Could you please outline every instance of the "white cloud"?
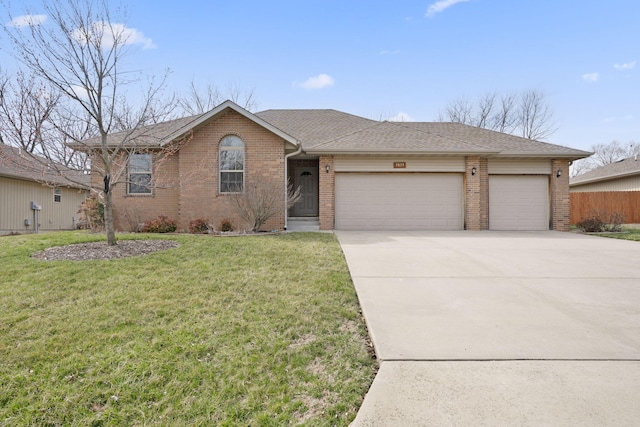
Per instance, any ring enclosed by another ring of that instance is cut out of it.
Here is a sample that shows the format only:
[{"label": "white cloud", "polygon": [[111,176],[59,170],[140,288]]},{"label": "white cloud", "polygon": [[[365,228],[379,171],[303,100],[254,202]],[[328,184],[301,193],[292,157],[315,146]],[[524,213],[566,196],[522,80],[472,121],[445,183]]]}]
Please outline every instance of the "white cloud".
[{"label": "white cloud", "polygon": [[431,17],[458,3],[470,1],[471,0],[440,0],[430,5],[425,15],[427,17]]},{"label": "white cloud", "polygon": [[591,73],[583,74],[582,76],[582,80],[588,82],[593,83],[598,81],[599,77],[599,73],[595,72],[596,73]]},{"label": "white cloud", "polygon": [[614,116],[604,118],[603,121],[605,123],[627,122],[634,120],[633,119],[633,115],[629,114],[626,114],[628,115],[618,117]]},{"label": "white cloud", "polygon": [[8,25],[12,27],[20,28],[28,26],[35,26],[43,24],[46,21],[47,17],[46,15],[23,15],[17,17],[10,21]]},{"label": "white cloud", "polygon": [[389,119],[389,121],[394,122],[410,122],[414,121],[412,117],[408,114],[403,112],[399,112],[399,113]]},{"label": "white cloud", "polygon": [[102,22],[94,22],[92,28],[88,31],[82,29],[78,29],[73,32],[73,37],[81,43],[85,43],[95,37],[102,37],[101,46],[108,49],[112,47],[116,41],[121,45],[130,45],[137,44],[142,45],[142,49],[152,49],[157,47],[150,38],[145,37],[143,33],[134,28],[128,28],[123,24]]},{"label": "white cloud", "polygon": [[636,64],[636,61],[630,61],[632,62],[621,64],[615,64],[614,67],[617,70],[629,70],[635,68]]},{"label": "white cloud", "polygon": [[89,100],[89,91],[86,87],[79,85],[72,85],[70,89],[73,94],[74,95],[79,98],[83,100]]},{"label": "white cloud", "polygon": [[304,89],[311,90],[322,89],[328,87],[333,86],[335,82],[333,78],[326,74],[321,74],[315,77],[311,77],[304,82],[298,85]]}]

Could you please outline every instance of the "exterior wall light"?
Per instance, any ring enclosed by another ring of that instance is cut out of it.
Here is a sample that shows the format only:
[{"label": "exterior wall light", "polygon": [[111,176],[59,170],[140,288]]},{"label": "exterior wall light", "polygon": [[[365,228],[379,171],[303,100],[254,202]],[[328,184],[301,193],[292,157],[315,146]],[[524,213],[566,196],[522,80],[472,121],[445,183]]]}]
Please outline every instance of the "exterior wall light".
[{"label": "exterior wall light", "polygon": [[329,173],[330,171],[330,167],[328,163],[325,167],[326,173]]},{"label": "exterior wall light", "polygon": [[562,173],[562,170],[560,169],[559,168],[556,174],[557,179],[558,178],[561,177]]},{"label": "exterior wall light", "polygon": [[472,167],[471,172],[471,174],[474,176],[475,175],[477,170],[476,167]]}]

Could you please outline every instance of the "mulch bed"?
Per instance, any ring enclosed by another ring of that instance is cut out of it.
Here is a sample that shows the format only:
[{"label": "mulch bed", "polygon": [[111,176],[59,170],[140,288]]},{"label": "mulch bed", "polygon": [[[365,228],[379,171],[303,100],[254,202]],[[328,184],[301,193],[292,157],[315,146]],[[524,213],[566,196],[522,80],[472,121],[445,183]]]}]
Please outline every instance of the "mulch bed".
[{"label": "mulch bed", "polygon": [[71,260],[75,261],[94,260],[105,260],[144,255],[155,252],[174,248],[178,246],[178,242],[167,240],[119,240],[115,246],[110,246],[105,242],[98,242],[75,244],[48,248],[33,255],[36,259],[51,261],[56,260]]}]

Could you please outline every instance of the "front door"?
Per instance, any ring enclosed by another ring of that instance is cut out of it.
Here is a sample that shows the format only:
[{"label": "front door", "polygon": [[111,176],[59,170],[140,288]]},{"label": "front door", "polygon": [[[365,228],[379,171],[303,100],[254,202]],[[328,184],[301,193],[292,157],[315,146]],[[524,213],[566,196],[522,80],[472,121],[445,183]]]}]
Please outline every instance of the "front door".
[{"label": "front door", "polygon": [[294,184],[295,188],[300,188],[301,192],[301,199],[293,206],[293,216],[309,216],[313,217],[318,216],[318,167],[302,167],[296,169],[295,181]]}]

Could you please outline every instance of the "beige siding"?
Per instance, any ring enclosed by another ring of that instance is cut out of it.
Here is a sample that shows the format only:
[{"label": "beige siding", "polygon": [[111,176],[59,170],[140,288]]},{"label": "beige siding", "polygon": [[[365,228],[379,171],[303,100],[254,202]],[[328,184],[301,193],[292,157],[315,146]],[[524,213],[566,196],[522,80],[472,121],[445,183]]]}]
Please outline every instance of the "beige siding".
[{"label": "beige siding", "polygon": [[[33,210],[31,210],[31,202],[35,201],[42,206],[42,210],[38,212],[40,228],[43,231],[73,229],[78,219],[78,210],[86,195],[85,191],[60,186],[60,202],[54,202],[54,189],[31,181],[12,179],[0,176],[0,233],[6,233],[11,231],[24,232],[33,232]],[[31,227],[25,227],[24,222],[26,218],[31,221]]]},{"label": "beige siding", "polygon": [[640,191],[640,174],[639,176],[635,176],[623,178],[602,182],[598,182],[575,186],[570,187],[570,192],[607,192],[611,191],[615,192],[620,191]]},{"label": "beige siding", "polygon": [[[400,155],[391,157],[368,157],[364,156],[358,157],[342,157],[336,158],[334,162],[335,172],[465,172],[465,161],[464,157],[429,157],[431,158],[404,156]],[[406,167],[402,168],[394,167],[395,162],[404,162]],[[325,166],[321,165],[321,169]]]},{"label": "beige siding", "polygon": [[[543,174],[547,175],[551,174],[551,161],[547,159],[488,159],[488,170],[489,174],[507,174],[511,175],[518,174]],[[569,171],[563,171],[566,173]]]}]

